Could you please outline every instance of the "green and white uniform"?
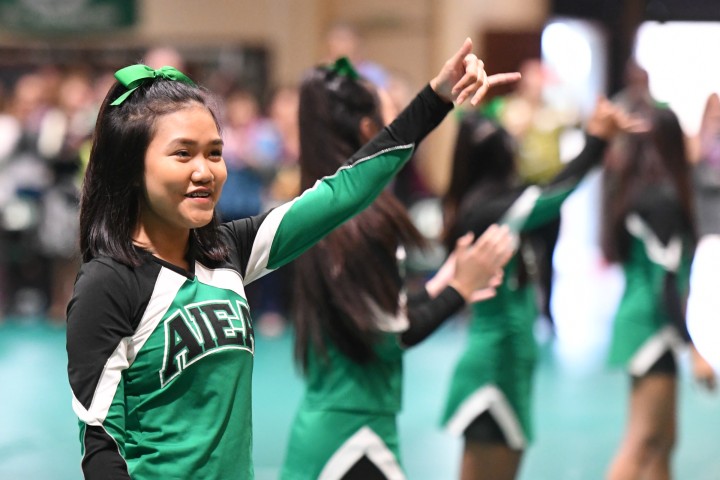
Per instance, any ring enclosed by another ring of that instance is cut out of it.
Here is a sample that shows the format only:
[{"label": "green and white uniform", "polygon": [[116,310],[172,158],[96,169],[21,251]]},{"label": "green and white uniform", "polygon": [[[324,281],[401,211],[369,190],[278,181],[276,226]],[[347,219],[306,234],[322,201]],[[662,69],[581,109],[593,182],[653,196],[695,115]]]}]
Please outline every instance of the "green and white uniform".
[{"label": "green and white uniform", "polygon": [[[473,304],[467,346],[455,369],[442,421],[448,431],[458,436],[463,434],[468,426],[483,413],[488,412],[502,431],[508,446],[515,449],[523,449],[532,438],[531,405],[532,377],[537,355],[533,329],[538,313],[536,296],[531,285],[521,278],[521,247],[505,268],[503,282],[498,288],[495,298]],[[490,224],[498,222],[508,225],[515,233],[527,233],[557,218],[563,202],[574,190],[587,172],[600,161],[606,143],[598,138],[588,136],[584,151],[574,160],[546,187],[531,186],[523,190],[497,191],[496,187],[471,189],[460,206],[457,225],[454,230],[456,237],[470,230],[479,236]]]},{"label": "green and white uniform", "polygon": [[251,382],[254,348],[253,328],[244,286],[297,257],[329,232],[370,204],[410,157],[417,142],[433,129],[451,108],[427,87],[402,114],[331,177],[324,178],[296,199],[265,214],[221,225],[221,233],[231,252],[227,261],[217,263],[195,257],[191,243],[187,272],[143,252],[143,264],[133,269],[108,258],[96,258],[82,266],[68,310],[67,350],[69,379],[73,395],[73,409],[79,418],[83,473],[87,479],[253,479],[252,448]]},{"label": "green and white uniform", "polygon": [[[404,293],[400,294],[398,315],[385,314],[379,307],[371,308],[375,330],[374,359],[360,363],[346,355],[327,334],[324,340],[325,352],[320,353],[314,344],[308,345],[307,362],[305,366],[305,393],[294,421],[280,478],[284,480],[338,480],[350,475],[360,478],[357,468],[365,461],[368,468],[390,480],[400,480],[405,478],[401,465],[397,426],[397,416],[401,409],[402,397],[402,377],[404,348],[422,341],[444,321],[463,307],[465,299],[451,287],[446,287],[439,295],[431,299],[424,290],[408,297],[406,302]],[[404,250],[401,246],[395,265],[383,264],[377,274],[393,275],[402,287]],[[433,100],[423,102],[433,108],[425,112],[439,119],[448,112],[449,106]],[[384,256],[365,259],[370,262],[385,262]],[[431,95],[431,91],[426,89],[419,98]],[[411,123],[423,123],[418,119],[409,117]]]},{"label": "green and white uniform", "polygon": [[[405,480],[401,462],[397,425],[397,416],[402,406],[402,388],[403,354],[406,347],[417,344],[433,332],[445,320],[460,310],[466,304],[460,294],[448,285],[437,297],[430,298],[424,290],[413,295],[407,300],[407,309],[401,306],[399,315],[394,316],[377,312],[374,317],[378,337],[374,346],[375,358],[367,363],[358,363],[341,352],[333,342],[326,338],[327,353],[325,358],[314,348],[309,349],[306,370],[306,391],[294,421],[288,445],[286,458],[280,478],[284,480],[340,480],[352,471],[355,478],[362,478],[354,469],[360,461],[367,461],[375,471],[379,470],[387,480]],[[405,297],[402,293],[400,302],[402,306]]]},{"label": "green and white uniform", "polygon": [[396,333],[382,333],[375,348],[376,358],[368,364],[358,364],[338,351],[332,342],[327,342],[327,360],[323,359],[314,349],[310,349],[306,378],[306,392],[294,421],[285,462],[281,476],[282,480],[319,479],[340,479],[344,473],[351,469],[359,459],[365,456],[390,479],[404,478],[401,467],[396,417],[401,408],[402,360],[403,352]]},{"label": "green and white uniform", "polygon": [[659,184],[645,189],[638,195],[639,199],[626,218],[625,229],[629,238],[628,258],[622,263],[625,279],[625,288],[614,321],[609,359],[610,365],[625,366],[633,376],[642,376],[667,352],[674,354],[690,339],[685,323],[684,300],[688,292],[690,266],[692,259],[691,229],[688,222],[684,220],[674,188],[668,184]]}]

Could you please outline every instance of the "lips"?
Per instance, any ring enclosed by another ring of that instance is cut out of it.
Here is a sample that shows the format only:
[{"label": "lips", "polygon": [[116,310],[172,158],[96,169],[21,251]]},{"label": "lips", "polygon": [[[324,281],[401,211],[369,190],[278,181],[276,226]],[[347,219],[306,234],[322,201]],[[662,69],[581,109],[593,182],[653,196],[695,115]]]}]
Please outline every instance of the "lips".
[{"label": "lips", "polygon": [[214,190],[205,187],[201,187],[187,193],[185,195],[186,198],[200,199],[211,198]]},{"label": "lips", "polygon": [[207,191],[198,191],[196,192],[191,192],[185,195],[186,197],[191,198],[208,198],[211,196],[211,192]]}]

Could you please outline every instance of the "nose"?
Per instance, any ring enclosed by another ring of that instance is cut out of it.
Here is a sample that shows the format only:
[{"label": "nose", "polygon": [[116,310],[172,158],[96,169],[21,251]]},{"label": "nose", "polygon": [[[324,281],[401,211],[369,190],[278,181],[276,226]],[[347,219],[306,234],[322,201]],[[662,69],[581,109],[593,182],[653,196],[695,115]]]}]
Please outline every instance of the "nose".
[{"label": "nose", "polygon": [[214,181],[214,176],[210,168],[206,159],[202,158],[196,158],[193,164],[193,171],[191,174],[191,181],[195,183],[201,184],[205,184]]}]

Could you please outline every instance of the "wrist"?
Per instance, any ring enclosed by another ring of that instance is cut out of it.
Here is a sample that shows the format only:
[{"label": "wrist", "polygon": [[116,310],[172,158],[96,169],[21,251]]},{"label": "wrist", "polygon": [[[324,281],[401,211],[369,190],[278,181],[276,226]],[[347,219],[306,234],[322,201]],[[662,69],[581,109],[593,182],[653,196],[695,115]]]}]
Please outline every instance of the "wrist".
[{"label": "wrist", "polygon": [[468,303],[472,294],[473,290],[472,288],[469,288],[457,280],[454,279],[449,282],[448,286],[453,288],[463,299],[465,303]]},{"label": "wrist", "polygon": [[432,91],[443,101],[447,103],[453,103],[453,99],[450,92],[444,90],[440,80],[436,77],[429,81],[429,85]]}]

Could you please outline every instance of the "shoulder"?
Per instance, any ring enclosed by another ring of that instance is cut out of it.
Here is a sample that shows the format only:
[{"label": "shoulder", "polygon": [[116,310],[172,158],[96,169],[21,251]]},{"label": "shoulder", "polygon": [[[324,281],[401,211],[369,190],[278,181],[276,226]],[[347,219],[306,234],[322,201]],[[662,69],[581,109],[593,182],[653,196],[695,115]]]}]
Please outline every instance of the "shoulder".
[{"label": "shoulder", "polygon": [[137,267],[129,266],[107,257],[101,257],[90,260],[82,265],[76,278],[74,290],[73,299],[78,300],[85,296],[89,300],[107,298],[112,298],[115,303],[134,303],[142,298],[150,295],[161,267],[154,262],[147,261]]},{"label": "shoulder", "polygon": [[155,262],[147,261],[137,267],[132,267],[106,257],[99,257],[82,264],[76,279],[72,297],[68,305],[68,331],[76,333],[89,325],[94,329],[109,325],[122,326],[124,332],[130,335],[133,326],[139,319],[152,294],[162,267]]},{"label": "shoulder", "polygon": [[99,288],[111,286],[115,286],[126,283],[135,275],[135,268],[126,265],[107,257],[99,257],[91,260],[81,265],[76,281],[76,284],[80,283],[92,288]]},{"label": "shoulder", "polygon": [[233,244],[252,238],[267,217],[274,209],[255,216],[249,217],[222,223],[219,226],[220,235],[227,241],[229,241]]}]

